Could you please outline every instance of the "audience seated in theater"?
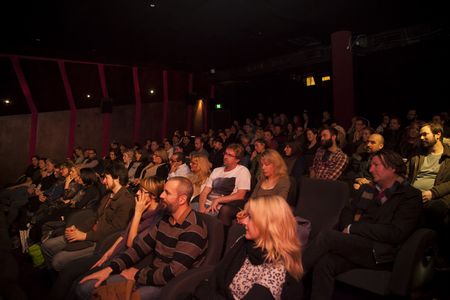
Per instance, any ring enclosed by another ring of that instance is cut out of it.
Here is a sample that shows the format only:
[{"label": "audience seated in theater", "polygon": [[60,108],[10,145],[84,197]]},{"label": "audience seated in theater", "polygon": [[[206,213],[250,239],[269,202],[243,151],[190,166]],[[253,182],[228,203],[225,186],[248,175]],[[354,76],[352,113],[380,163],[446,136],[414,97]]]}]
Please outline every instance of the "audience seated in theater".
[{"label": "audience seated in theater", "polygon": [[192,173],[188,176],[192,183],[194,188],[193,193],[191,200],[200,195],[206,185],[206,182],[211,173],[211,164],[206,156],[202,155],[194,155],[191,159],[190,164],[190,168]]},{"label": "audience seated in theater", "polygon": [[49,221],[57,221],[66,220],[71,213],[84,209],[94,209],[98,206],[101,195],[101,190],[96,173],[92,169],[88,168],[79,169],[78,167],[72,167],[69,176],[65,176],[64,191],[64,195],[52,201],[47,200],[32,217],[31,222],[30,237],[35,241],[41,240],[41,235],[46,240],[51,236],[52,232],[50,228],[47,228],[45,223]]},{"label": "audience seated in theater", "polygon": [[339,226],[339,230],[327,230],[320,232],[316,238],[309,244],[303,255],[303,265],[306,273],[312,272],[312,286],[311,299],[332,299],[335,276],[348,270],[359,267],[382,270],[391,268],[399,247],[416,229],[422,213],[422,204],[420,192],[409,184],[405,179],[406,167],[400,155],[392,151],[382,150],[375,154],[372,160],[370,170],[373,176],[373,184],[366,184],[361,187],[361,191],[342,212]]},{"label": "audience seated in theater", "polygon": [[254,143],[254,150],[251,155],[250,160],[250,167],[251,181],[251,185],[253,188],[256,184],[258,178],[260,178],[261,171],[260,158],[262,153],[267,149],[268,149],[267,142],[263,139],[257,139]]},{"label": "audience seated in theater", "polygon": [[287,140],[287,137],[283,130],[282,126],[279,124],[275,124],[273,127],[273,139],[277,144],[278,145],[276,150],[282,153],[284,145]]},{"label": "audience seated in theater", "polygon": [[131,149],[127,149],[123,152],[122,157],[122,159],[125,167],[128,171],[128,181],[131,182],[134,180],[135,174],[139,164],[135,164],[135,151]]},{"label": "audience seated in theater", "polygon": [[224,143],[222,138],[218,137],[214,138],[213,150],[209,155],[209,160],[211,161],[213,170],[215,168],[217,168],[223,166],[223,155],[225,150],[223,146]]},{"label": "audience seated in theater", "polygon": [[168,158],[167,154],[165,150],[160,148],[155,151],[152,156],[153,163],[148,164],[142,171],[138,178],[135,178],[135,183],[142,178],[156,176],[164,180],[167,179],[168,173],[169,175],[170,166],[168,163]]},{"label": "audience seated in theater", "polygon": [[382,120],[380,124],[377,127],[375,131],[380,134],[383,134],[388,128],[390,122],[390,118],[388,114],[384,113],[382,115]]},{"label": "audience seated in theater", "polygon": [[346,153],[350,155],[357,152],[357,149],[359,146],[364,144],[364,142],[362,139],[363,134],[363,130],[367,127],[367,122],[364,118],[360,117],[356,117],[355,120],[354,125],[354,129],[348,134],[347,139],[347,149]]},{"label": "audience seated in theater", "polygon": [[85,158],[81,165],[80,164],[80,168],[91,168],[99,174],[102,173],[101,167],[102,169],[102,167],[97,157],[97,153],[95,149],[90,148],[85,150]]},{"label": "audience seated in theater", "polygon": [[76,165],[81,164],[84,160],[84,153],[83,148],[79,147],[76,147],[73,152],[72,157],[69,159],[71,163]]},{"label": "audience seated in theater", "polygon": [[385,149],[390,150],[392,150],[398,153],[400,153],[400,147],[403,135],[403,131],[401,128],[401,122],[399,118],[397,117],[391,117],[388,129],[384,131],[383,135],[385,139]]},{"label": "audience seated in theater", "polygon": [[191,173],[190,169],[186,163],[185,157],[183,152],[175,152],[170,158],[170,172],[169,170],[168,178],[174,177],[176,176],[189,177]]},{"label": "audience seated in theater", "polygon": [[134,179],[139,177],[142,172],[142,171],[149,163],[148,158],[145,154],[144,150],[140,149],[136,149],[138,150],[135,150],[135,163],[137,166],[136,171],[135,171],[133,180],[134,182]]},{"label": "audience seated in theater", "polygon": [[370,135],[374,133],[374,131],[373,129],[369,127],[366,127],[362,130],[360,142],[358,146],[353,154],[362,154],[367,152],[367,145]]},{"label": "audience seated in theater", "polygon": [[310,171],[310,177],[320,179],[337,180],[341,175],[345,169],[348,163],[348,158],[346,154],[339,148],[336,142],[337,136],[337,130],[331,127],[332,128],[325,128],[321,130],[321,138],[320,147],[317,151],[312,165]]},{"label": "audience seated in theater", "polygon": [[333,122],[330,126],[336,129],[338,133],[337,138],[338,145],[339,145],[341,149],[345,149],[347,146],[346,132],[344,128],[336,123],[337,122]]},{"label": "audience seated in theater", "polygon": [[218,213],[218,217],[225,226],[230,226],[233,219],[238,211],[243,208],[245,196],[250,189],[251,181],[251,177],[250,173],[246,167],[239,165],[239,161],[242,157],[244,151],[242,146],[238,144],[231,144],[225,149],[224,162],[224,167],[220,167],[213,170],[206,183],[206,186],[200,195],[199,202],[199,211],[214,214]]},{"label": "audience seated in theater", "polygon": [[414,121],[406,128],[405,129],[405,133],[400,144],[400,153],[399,153],[403,158],[408,159],[409,159],[413,156],[419,154],[420,150],[420,137],[419,133],[420,127],[419,122]]},{"label": "audience seated in theater", "polygon": [[45,166],[43,170],[41,167],[41,178],[34,184],[26,184],[8,188],[3,190],[0,194],[0,199],[3,206],[7,208],[8,212],[7,219],[9,225],[16,221],[19,214],[20,209],[26,205],[30,197],[38,197],[43,194],[46,190],[50,189],[52,185],[56,182],[55,171],[55,161],[51,159],[47,158],[45,161]]},{"label": "audience seated in theater", "polygon": [[242,134],[240,137],[240,144],[243,146],[244,150],[244,155],[241,161],[240,160],[240,164],[248,168],[250,167],[250,158],[253,151],[253,148],[251,144],[250,143],[250,139],[246,134]]},{"label": "audience seated in theater", "polygon": [[[127,280],[135,280],[141,299],[159,299],[161,288],[173,278],[192,268],[200,266],[205,258],[204,254],[208,246],[207,235],[207,228],[200,215],[189,207],[189,203],[193,190],[192,183],[185,177],[173,177],[168,180],[161,195],[162,203],[167,207],[168,215],[163,218],[145,234],[137,236],[134,241],[132,247],[121,253],[110,261],[106,267],[83,278],[76,290],[79,299],[90,299],[93,289],[106,280],[106,284],[113,282]],[[135,265],[149,255],[153,255],[153,261],[144,267]]]},{"label": "audience seated in theater", "polygon": [[271,129],[265,129],[264,132],[264,139],[268,147],[268,148],[276,150],[278,150],[278,144],[276,140],[274,138],[273,133]]},{"label": "audience seated in theater", "polygon": [[[443,137],[449,138],[450,136],[450,127],[448,121],[447,119],[447,121],[443,119],[442,114],[443,114],[445,117],[446,113],[441,113],[441,114],[437,114],[433,115],[432,119],[432,123],[435,123],[441,125],[443,129]],[[448,114],[447,117],[448,119]]]},{"label": "audience seated in theater", "polygon": [[195,147],[191,142],[190,136],[186,135],[182,137],[181,142],[181,146],[186,157],[189,157],[190,153],[194,151],[195,149]]},{"label": "audience seated in theater", "polygon": [[159,197],[163,190],[164,182],[156,177],[151,177],[140,180],[140,189],[136,192],[134,214],[125,231],[116,240],[109,249],[105,249],[104,252],[96,252],[91,256],[78,259],[68,264],[62,271],[52,288],[50,294],[50,299],[62,299],[70,293],[70,286],[79,284],[77,278],[83,274],[89,274],[97,271],[106,266],[108,261],[132,246],[135,238],[139,235],[141,236],[147,234],[162,217],[164,213],[164,209],[160,202]]},{"label": "audience seated in theater", "polygon": [[306,173],[305,160],[301,152],[301,144],[297,141],[287,141],[284,150],[285,155],[284,160],[286,164],[288,172],[288,175],[298,179]]},{"label": "audience seated in theater", "polygon": [[73,226],[68,227],[63,235],[51,238],[42,244],[42,250],[48,266],[58,271],[62,270],[66,264],[75,259],[91,255],[94,251],[95,243],[99,241],[111,233],[119,230],[124,229],[130,217],[131,212],[134,206],[134,202],[131,195],[124,186],[127,181],[127,171],[122,163],[114,163],[109,168],[105,170],[105,177],[104,182],[110,192],[102,200],[97,210],[96,220],[90,231],[84,232]]},{"label": "audience seated in theater", "polygon": [[239,212],[238,219],[246,228],[245,236],[241,236],[228,251],[208,279],[202,282],[195,290],[195,295],[191,298],[200,300],[215,299],[279,299],[283,296],[291,296],[301,300],[301,295],[295,287],[302,276],[303,271],[301,263],[301,246],[296,233],[296,221],[288,205],[284,199],[278,196],[264,196],[266,197],[250,198],[243,211]]},{"label": "audience seated in theater", "polygon": [[370,135],[367,141],[366,146],[366,152],[358,153],[353,154],[351,158],[345,175],[345,179],[349,181],[353,184],[353,188],[358,191],[362,184],[369,184],[372,180],[372,176],[370,172],[371,157],[376,153],[381,150],[384,146],[384,140],[383,136],[377,133],[375,133]]},{"label": "audience seated in theater", "polygon": [[305,168],[309,173],[309,169],[312,165],[315,154],[320,145],[317,140],[317,136],[318,134],[316,129],[311,128],[307,128],[305,131],[306,135],[306,141],[305,146],[302,147],[302,154],[305,160]]},{"label": "audience seated in theater", "polygon": [[163,147],[166,152],[167,152],[169,158],[170,157],[173,155],[174,151],[174,147],[172,146],[172,142],[168,140],[164,141],[163,145],[165,146]]},{"label": "audience seated in theater", "polygon": [[426,123],[421,127],[420,132],[421,143],[424,150],[422,154],[414,156],[410,159],[408,166],[408,177],[413,186],[422,191],[422,200],[424,203],[425,226],[432,228],[438,233],[439,251],[441,263],[446,263],[448,268],[449,264],[450,242],[448,224],[450,201],[450,147],[441,143],[443,131],[441,124],[431,123]]},{"label": "audience seated in theater", "polygon": [[276,151],[271,149],[267,149],[262,153],[260,161],[261,161],[261,165],[262,173],[251,195],[252,198],[263,196],[267,196],[276,195],[280,196],[286,200],[289,192],[290,185],[290,181],[286,165],[283,159],[280,154]]},{"label": "audience seated in theater", "polygon": [[209,154],[204,147],[204,142],[201,137],[196,137],[194,141],[194,150],[190,152],[189,157],[196,154],[200,154],[208,156]]}]

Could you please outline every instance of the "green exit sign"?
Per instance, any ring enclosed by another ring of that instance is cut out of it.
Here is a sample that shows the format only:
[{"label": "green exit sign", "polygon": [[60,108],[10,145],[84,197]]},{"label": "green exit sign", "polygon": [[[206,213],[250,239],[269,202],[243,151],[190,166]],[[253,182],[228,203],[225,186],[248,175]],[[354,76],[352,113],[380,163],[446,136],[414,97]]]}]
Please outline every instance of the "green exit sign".
[{"label": "green exit sign", "polygon": [[222,107],[222,105],[220,104],[216,104],[216,109],[221,109]]}]

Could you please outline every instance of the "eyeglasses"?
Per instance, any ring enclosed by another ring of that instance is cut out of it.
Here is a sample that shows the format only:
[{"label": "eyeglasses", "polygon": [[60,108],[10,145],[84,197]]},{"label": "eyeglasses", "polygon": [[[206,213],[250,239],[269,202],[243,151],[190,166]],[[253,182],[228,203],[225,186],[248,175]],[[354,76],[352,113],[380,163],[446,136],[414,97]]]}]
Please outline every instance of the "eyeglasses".
[{"label": "eyeglasses", "polygon": [[224,152],[224,154],[222,155],[231,157],[236,158],[236,155],[228,153],[229,152]]}]

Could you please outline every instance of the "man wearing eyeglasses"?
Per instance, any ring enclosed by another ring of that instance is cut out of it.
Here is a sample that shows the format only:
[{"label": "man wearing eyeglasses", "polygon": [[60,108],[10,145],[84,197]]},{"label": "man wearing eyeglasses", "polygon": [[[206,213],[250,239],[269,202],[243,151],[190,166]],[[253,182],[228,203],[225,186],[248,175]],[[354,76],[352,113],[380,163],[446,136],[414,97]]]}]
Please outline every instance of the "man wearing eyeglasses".
[{"label": "man wearing eyeglasses", "polygon": [[245,167],[239,164],[240,159],[244,156],[244,150],[242,146],[238,144],[229,144],[224,153],[224,167],[215,168],[206,182],[206,185],[201,194],[199,200],[199,211],[213,214],[218,214],[218,218],[222,221],[225,226],[230,226],[232,220],[236,215],[239,209],[243,207],[246,193],[250,190],[251,182],[251,176],[249,170]]},{"label": "man wearing eyeglasses", "polygon": [[180,152],[175,152],[170,158],[170,164],[171,168],[169,173],[168,178],[176,177],[177,176],[188,177],[191,173],[190,169],[185,162],[185,157],[184,153]]}]

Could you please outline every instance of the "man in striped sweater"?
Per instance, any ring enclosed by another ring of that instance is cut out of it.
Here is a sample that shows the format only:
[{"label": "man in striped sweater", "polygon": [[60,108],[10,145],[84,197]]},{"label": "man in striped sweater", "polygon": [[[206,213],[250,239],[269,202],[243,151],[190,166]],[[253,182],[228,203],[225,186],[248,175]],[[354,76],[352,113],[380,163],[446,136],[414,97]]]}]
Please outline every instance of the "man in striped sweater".
[{"label": "man in striped sweater", "polygon": [[[135,280],[142,299],[158,299],[162,287],[175,277],[189,269],[200,266],[204,259],[208,243],[207,238],[207,228],[198,213],[190,209],[189,202],[193,192],[193,187],[190,181],[183,177],[172,177],[165,184],[163,193],[161,194],[162,202],[167,208],[167,215],[154,227],[146,234],[136,238],[132,247],[128,249],[112,260],[107,267],[83,278],[77,288],[77,295],[79,299],[89,299],[94,288],[100,286],[104,280],[107,284],[127,279]],[[152,263],[143,267],[135,265],[148,255],[153,255]],[[111,276],[113,274],[121,274]]]}]

